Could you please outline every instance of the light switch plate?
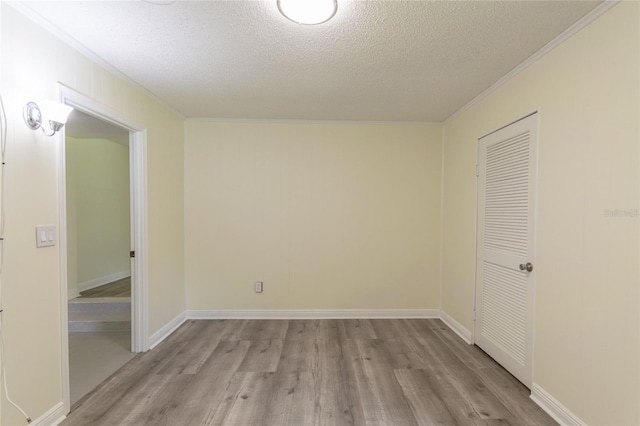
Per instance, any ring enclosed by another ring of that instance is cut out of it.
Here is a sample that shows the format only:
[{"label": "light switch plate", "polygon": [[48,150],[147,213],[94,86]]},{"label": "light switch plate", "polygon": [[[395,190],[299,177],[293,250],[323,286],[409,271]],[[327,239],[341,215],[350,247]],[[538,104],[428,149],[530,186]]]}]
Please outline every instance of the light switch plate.
[{"label": "light switch plate", "polygon": [[56,246],[56,227],[53,225],[41,225],[36,227],[36,245],[39,249],[41,247]]}]

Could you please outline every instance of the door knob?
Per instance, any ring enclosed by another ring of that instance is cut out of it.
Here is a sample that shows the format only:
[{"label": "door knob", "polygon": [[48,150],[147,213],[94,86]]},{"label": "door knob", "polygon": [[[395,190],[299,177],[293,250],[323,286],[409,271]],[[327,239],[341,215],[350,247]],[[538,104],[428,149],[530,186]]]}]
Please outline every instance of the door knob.
[{"label": "door knob", "polygon": [[532,272],[533,268],[533,264],[531,262],[527,262],[529,263],[519,265],[519,269],[522,271],[525,271]]}]

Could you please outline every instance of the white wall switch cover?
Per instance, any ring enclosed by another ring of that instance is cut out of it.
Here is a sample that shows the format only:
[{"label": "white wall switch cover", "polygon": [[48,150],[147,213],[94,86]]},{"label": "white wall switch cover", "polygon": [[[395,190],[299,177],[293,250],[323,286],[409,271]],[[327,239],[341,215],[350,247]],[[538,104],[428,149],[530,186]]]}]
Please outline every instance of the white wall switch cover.
[{"label": "white wall switch cover", "polygon": [[263,282],[261,281],[256,281],[254,285],[255,287],[255,292],[258,293],[262,293],[263,291]]},{"label": "white wall switch cover", "polygon": [[43,247],[54,246],[56,243],[56,227],[53,225],[42,225],[40,226],[36,226],[36,245],[38,248]]}]

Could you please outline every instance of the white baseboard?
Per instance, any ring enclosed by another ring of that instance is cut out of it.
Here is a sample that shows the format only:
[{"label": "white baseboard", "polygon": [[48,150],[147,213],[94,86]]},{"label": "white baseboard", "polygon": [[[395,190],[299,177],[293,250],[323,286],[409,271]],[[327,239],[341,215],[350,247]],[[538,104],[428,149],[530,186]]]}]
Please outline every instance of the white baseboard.
[{"label": "white baseboard", "polygon": [[454,319],[445,312],[440,310],[440,319],[453,331],[464,340],[467,344],[473,344],[473,337],[472,332],[467,329],[461,324]]},{"label": "white baseboard", "polygon": [[96,287],[116,281],[129,277],[131,274],[129,270],[117,272],[116,273],[100,277],[90,280],[84,282],[78,283],[77,287],[79,292],[85,291]]},{"label": "white baseboard", "polygon": [[149,338],[149,349],[152,349],[162,342],[187,320],[187,312],[183,312],[177,316],[166,324]]},{"label": "white baseboard", "polygon": [[32,421],[29,425],[36,426],[56,426],[60,424],[66,417],[65,408],[63,402],[59,402],[40,417]]},{"label": "white baseboard", "polygon": [[360,310],[347,309],[343,310],[323,310],[320,309],[316,310],[187,310],[187,319],[375,319],[408,318],[439,318],[440,311],[436,309],[406,310],[401,309]]},{"label": "white baseboard", "polygon": [[532,385],[530,398],[544,410],[548,414],[561,425],[566,426],[585,426],[584,422],[542,388],[535,383]]}]

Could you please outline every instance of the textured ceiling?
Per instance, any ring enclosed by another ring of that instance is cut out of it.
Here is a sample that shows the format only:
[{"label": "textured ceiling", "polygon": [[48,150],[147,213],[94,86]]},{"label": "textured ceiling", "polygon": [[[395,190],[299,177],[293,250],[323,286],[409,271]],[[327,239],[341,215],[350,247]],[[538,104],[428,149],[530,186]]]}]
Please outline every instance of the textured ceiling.
[{"label": "textured ceiling", "polygon": [[259,118],[409,121],[442,121],[594,8],[600,2],[566,1],[339,1],[338,13],[330,22],[316,26],[299,26],[282,17],[273,1],[179,1],[165,6],[141,1],[69,1],[28,2],[31,8],[119,70],[187,117]]}]

